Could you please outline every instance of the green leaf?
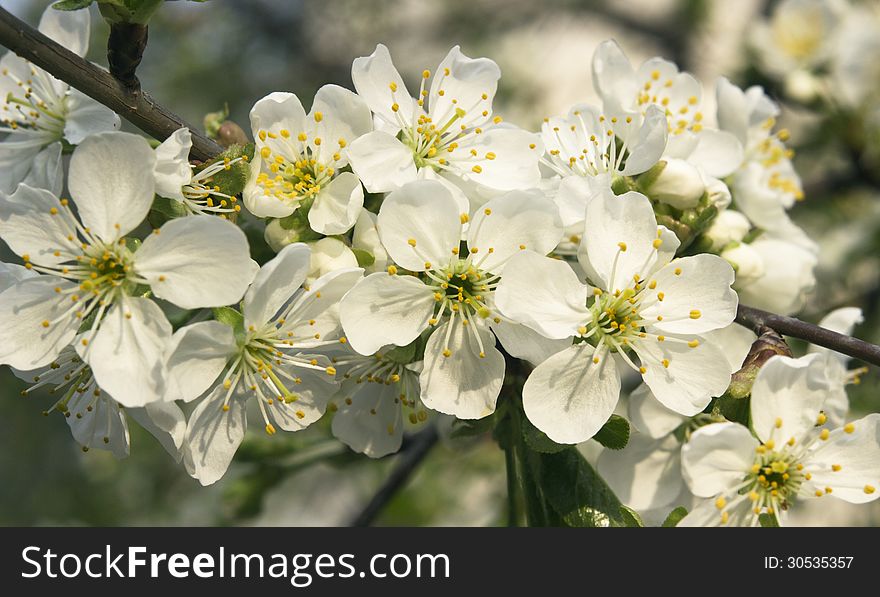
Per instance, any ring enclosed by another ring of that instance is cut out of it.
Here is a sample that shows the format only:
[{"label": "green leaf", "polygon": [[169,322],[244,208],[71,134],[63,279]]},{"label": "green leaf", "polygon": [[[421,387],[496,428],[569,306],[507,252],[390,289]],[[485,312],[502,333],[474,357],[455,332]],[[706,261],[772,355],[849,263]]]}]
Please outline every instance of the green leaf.
[{"label": "green leaf", "polygon": [[235,336],[237,342],[242,342],[245,336],[244,323],[243,315],[235,309],[228,307],[213,308],[214,319],[233,328]]},{"label": "green leaf", "polygon": [[680,521],[688,514],[687,508],[680,506],[671,511],[664,521],[661,526],[665,528],[677,526]]},{"label": "green leaf", "polygon": [[92,4],[94,0],[60,0],[52,5],[52,9],[63,11],[72,11],[87,8]]},{"label": "green leaf", "polygon": [[551,454],[531,452],[529,458],[533,476],[544,500],[559,517],[561,523],[574,527],[626,526],[621,511],[622,505],[613,492],[575,447],[570,447],[562,451]]},{"label": "green leaf", "polygon": [[186,216],[187,212],[182,202],[172,199],[156,196],[154,199],[151,209],[161,215],[168,219],[172,219]]},{"label": "green leaf", "polygon": [[374,255],[367,251],[363,249],[352,247],[351,250],[354,254],[356,258],[358,265],[363,268],[371,266],[375,263],[375,259]]},{"label": "green leaf", "polygon": [[624,527],[636,527],[641,528],[645,526],[640,516],[637,512],[626,506],[621,506],[620,511]]},{"label": "green leaf", "polygon": [[627,446],[630,435],[630,426],[627,420],[617,415],[613,415],[592,439],[598,442],[606,448],[614,450],[621,450]]},{"label": "green leaf", "polygon": [[522,417],[521,424],[523,438],[527,447],[536,452],[550,454],[562,451],[570,447],[570,446],[558,444],[552,440],[543,432],[534,426],[526,417]]},{"label": "green leaf", "polygon": [[490,432],[493,430],[495,423],[494,417],[490,416],[479,419],[468,420],[455,419],[452,425],[452,429],[450,433],[450,437],[455,438],[468,438],[480,436]]},{"label": "green leaf", "polygon": [[759,515],[759,523],[761,527],[772,528],[777,528],[780,526],[776,517],[774,513],[774,515],[763,513]]}]

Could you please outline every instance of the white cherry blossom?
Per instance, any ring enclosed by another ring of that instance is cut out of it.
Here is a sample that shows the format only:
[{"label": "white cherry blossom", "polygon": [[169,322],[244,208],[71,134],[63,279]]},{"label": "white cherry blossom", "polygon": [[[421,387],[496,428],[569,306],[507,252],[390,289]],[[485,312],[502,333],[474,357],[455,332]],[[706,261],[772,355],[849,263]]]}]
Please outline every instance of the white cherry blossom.
[{"label": "white cherry blossom", "polygon": [[538,195],[516,192],[493,198],[471,216],[460,212],[458,203],[448,189],[436,181],[414,181],[387,196],[378,215],[378,234],[393,264],[384,272],[369,275],[344,297],[341,306],[341,320],[350,345],[361,354],[370,355],[386,345],[406,346],[428,329],[433,330],[425,346],[424,367],[420,376],[422,402],[430,408],[465,419],[481,418],[493,412],[504,373],[504,357],[495,347],[495,335],[512,355],[541,360],[540,352],[559,348],[503,318],[495,308],[494,290],[512,256],[527,249],[547,254],[557,244],[562,233],[557,210],[551,201]]},{"label": "white cherry blossom", "polygon": [[74,214],[71,203],[46,190],[20,185],[13,195],[0,195],[0,237],[23,259],[25,267],[44,275],[21,280],[0,295],[0,362],[24,371],[50,364],[80,331],[86,333],[78,341],[100,387],[126,406],[144,406],[161,391],[164,352],[171,335],[171,326],[159,306],[146,293],[187,309],[227,305],[240,299],[257,267],[249,257],[246,236],[231,223],[213,218],[184,218],[170,221],[140,244],[126,238],[144,219],[152,203],[154,154],[144,138],[124,133],[105,133],[89,137],[76,149],[71,160],[69,187],[79,215]]},{"label": "white cherry blossom", "polygon": [[501,117],[493,114],[492,105],[501,71],[495,62],[486,58],[472,59],[462,54],[458,46],[452,48],[433,74],[428,70],[423,71],[417,96],[413,98],[393,64],[388,49],[380,43],[371,56],[354,59],[352,77],[356,89],[375,115],[377,130],[362,136],[351,144],[349,152],[352,167],[369,192],[388,192],[420,177],[445,177],[464,189],[471,200],[477,201],[481,195],[534,187],[540,180],[538,161],[543,150],[538,135],[502,123]]},{"label": "white cherry blossom", "polygon": [[551,339],[573,340],[574,344],[543,362],[532,372],[523,389],[523,405],[528,419],[557,443],[579,443],[592,437],[608,419],[617,404],[620,388],[617,360],[639,372],[658,400],[681,414],[694,415],[725,390],[732,370],[720,349],[703,335],[732,323],[738,299],[731,289],[733,269],[719,257],[704,254],[672,260],[678,241],[672,233],[657,225],[649,199],[633,191],[617,197],[609,192],[595,196],[587,205],[586,227],[577,260],[595,286],[583,284],[567,264],[526,251],[513,257],[496,293],[498,306],[502,313]]},{"label": "white cherry blossom", "polygon": [[[120,128],[120,119],[114,112],[32,64],[9,51],[0,61],[0,133],[6,133],[6,138],[0,142],[0,192],[11,193],[18,183],[25,181],[37,187],[32,178],[41,161],[57,159],[63,142],[76,146],[91,134],[114,130]],[[55,10],[50,6],[44,11],[38,30],[80,56],[84,56],[88,48],[90,23],[88,11],[67,12]]]},{"label": "white cherry blossom", "polygon": [[830,430],[824,408],[829,388],[825,362],[820,355],[810,355],[797,359],[775,355],[759,370],[751,394],[751,422],[755,434],[740,424],[727,422],[708,425],[696,431],[682,450],[683,473],[693,493],[707,499],[680,521],[681,526],[729,525],[734,526],[758,526],[760,514],[770,515],[783,523],[789,509],[800,499],[834,497],[858,505],[878,498],[877,488],[880,484],[880,415],[874,414]]}]

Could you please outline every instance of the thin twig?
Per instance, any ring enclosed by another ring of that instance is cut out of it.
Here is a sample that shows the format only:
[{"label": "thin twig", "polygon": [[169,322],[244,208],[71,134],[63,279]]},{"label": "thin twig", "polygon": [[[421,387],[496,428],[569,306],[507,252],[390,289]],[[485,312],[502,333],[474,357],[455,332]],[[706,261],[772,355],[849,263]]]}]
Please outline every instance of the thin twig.
[{"label": "thin twig", "polygon": [[763,326],[769,327],[781,334],[792,336],[861,360],[880,367],[880,346],[866,342],[857,338],[838,333],[795,318],[779,315],[739,304],[735,322],[758,333]]},{"label": "thin twig", "polygon": [[193,147],[190,155],[193,159],[204,161],[214,157],[223,151],[220,146],[187,123],[180,117],[154,101],[148,94],[142,91],[130,92],[108,72],[75,54],[28,25],[0,6],[0,44],[32,63],[111,109],[148,134],[160,140],[164,140],[179,128],[186,127],[192,132]]},{"label": "thin twig", "polygon": [[428,454],[439,438],[436,425],[430,423],[426,428],[414,435],[403,450],[395,467],[389,476],[362,511],[353,519],[349,526],[358,527],[370,525],[390,501],[405,484],[415,470]]}]

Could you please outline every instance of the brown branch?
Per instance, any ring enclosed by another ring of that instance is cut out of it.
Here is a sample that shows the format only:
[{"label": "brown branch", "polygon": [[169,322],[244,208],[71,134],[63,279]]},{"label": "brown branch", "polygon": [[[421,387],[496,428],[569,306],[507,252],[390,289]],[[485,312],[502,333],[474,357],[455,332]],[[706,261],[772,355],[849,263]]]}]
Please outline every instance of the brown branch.
[{"label": "brown branch", "polygon": [[759,334],[761,329],[766,326],[781,334],[792,336],[855,358],[880,367],[880,346],[866,342],[857,338],[838,333],[797,319],[768,312],[739,304],[735,321],[739,324],[750,329]]},{"label": "brown branch", "polygon": [[32,63],[111,109],[146,133],[160,140],[164,140],[176,130],[183,127],[190,128],[193,144],[191,154],[192,159],[203,161],[210,159],[223,151],[220,146],[187,123],[180,117],[157,103],[144,91],[129,91],[108,72],[70,51],[20,20],[0,6],[0,44]]}]

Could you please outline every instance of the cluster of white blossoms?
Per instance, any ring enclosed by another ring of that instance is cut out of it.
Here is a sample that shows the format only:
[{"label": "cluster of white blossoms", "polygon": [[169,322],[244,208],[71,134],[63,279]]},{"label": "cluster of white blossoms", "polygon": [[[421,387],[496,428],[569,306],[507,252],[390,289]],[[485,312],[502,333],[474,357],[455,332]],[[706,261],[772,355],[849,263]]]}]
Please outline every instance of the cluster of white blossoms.
[{"label": "cluster of white blossoms", "polygon": [[[758,87],[742,90],[722,78],[717,84],[718,114],[703,112],[701,83],[659,57],[634,68],[614,41],[601,43],[592,60],[592,79],[602,105],[578,105],[532,132],[506,123],[492,108],[501,73],[497,63],[452,49],[435,70],[413,73],[419,89],[408,87],[384,45],[352,64],[353,91],[329,84],[318,91],[308,112],[294,93],[271,92],[250,110],[253,146],[234,148],[208,163],[190,164],[191,133],[182,128],[160,144],[119,131],[117,117],[15,55],[3,57],[5,140],[1,142],[0,237],[19,259],[0,266],[0,360],[29,384],[24,396],[44,387],[57,398],[44,410],[63,412],[79,445],[128,454],[130,417],[146,428],[205,486],[224,476],[254,419],[267,435],[301,430],[330,417],[332,433],[356,451],[378,458],[399,450],[405,430],[441,413],[467,421],[493,416],[504,386],[512,385],[530,422],[557,444],[577,444],[595,437],[618,407],[623,378],[645,382],[628,400],[636,434],[630,448],[599,463],[623,499],[646,509],[671,505],[686,482],[695,495],[713,500],[694,509],[687,523],[754,523],[760,514],[782,515],[796,496],[828,494],[858,503],[874,498],[880,482],[880,443],[876,414],[848,424],[844,385],[854,377],[833,354],[771,359],[757,375],[751,399],[751,427],[719,420],[712,402],[725,393],[753,338],[733,327],[738,301],[788,314],[799,310],[812,283],[817,248],[789,218],[786,210],[804,196],[782,131],[774,127],[778,108]],[[49,12],[43,19],[43,31],[82,51],[89,31],[81,13]],[[642,499],[620,481],[646,470],[662,499]],[[263,223],[267,248],[242,231]],[[65,175],[61,152],[71,153]]]}]

